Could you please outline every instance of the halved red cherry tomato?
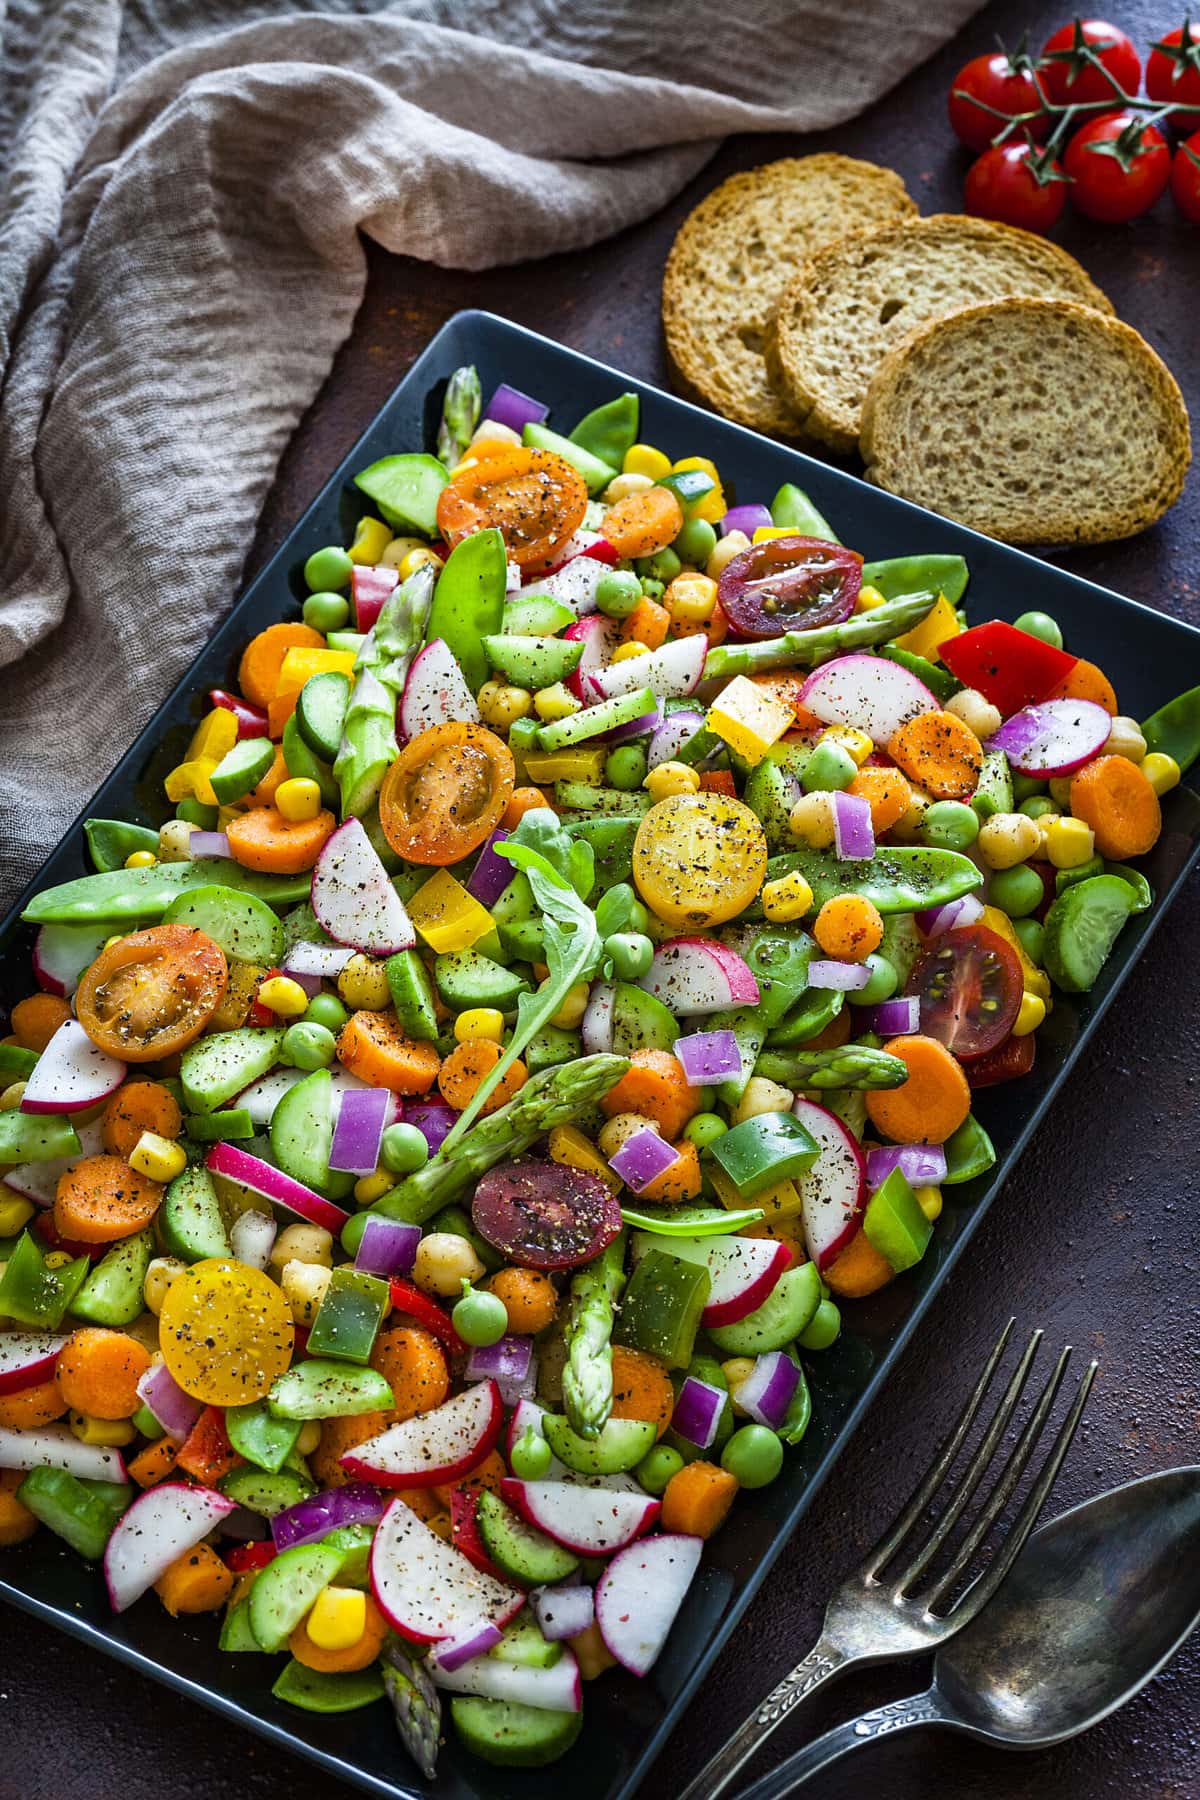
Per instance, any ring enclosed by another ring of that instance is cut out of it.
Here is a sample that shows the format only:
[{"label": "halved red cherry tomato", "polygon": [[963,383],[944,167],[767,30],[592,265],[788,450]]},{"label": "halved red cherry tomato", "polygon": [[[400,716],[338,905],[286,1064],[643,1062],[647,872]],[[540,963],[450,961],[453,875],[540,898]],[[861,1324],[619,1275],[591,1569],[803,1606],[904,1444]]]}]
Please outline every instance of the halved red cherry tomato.
[{"label": "halved red cherry tomato", "polygon": [[131,933],[103,950],[82,976],[76,996],[77,1017],[92,1041],[105,1051],[127,1062],[149,1062],[181,1051],[199,1037],[225,993],[228,970],[223,951],[206,933],[184,924],[164,924]]},{"label": "halved red cherry tomato", "polygon": [[536,570],[553,561],[555,554],[580,526],[587,506],[587,488],[581,475],[562,458],[552,453],[508,444],[480,455],[473,451],[470,463],[454,475],[438,500],[437,527],[451,547],[480,529],[494,526],[502,532],[509,559],[525,570]]},{"label": "halved red cherry tomato", "polygon": [[790,630],[805,630],[842,622],[852,613],[861,585],[863,557],[831,542],[797,535],[763,541],[734,556],[719,576],[718,595],[720,606],[733,629],[745,637],[757,639],[774,637]]},{"label": "halved red cherry tomato", "polygon": [[1020,962],[1014,951],[996,932],[978,924],[948,932],[936,939],[919,959],[909,979],[906,992],[920,998],[920,1032],[937,1040],[962,1061],[986,1055],[1009,1036],[1020,1007],[1024,987]]},{"label": "halved red cherry tomato", "polygon": [[964,1069],[970,1087],[974,1090],[1001,1084],[1027,1075],[1033,1067],[1036,1050],[1036,1034],[1032,1032],[1020,1037],[1009,1037],[995,1049],[966,1063]]},{"label": "halved red cherry tomato", "polygon": [[518,1265],[546,1270],[573,1268],[596,1258],[621,1231],[621,1209],[607,1186],[592,1174],[532,1157],[495,1168],[479,1180],[471,1206],[474,1226],[487,1241]]},{"label": "halved red cherry tomato", "polygon": [[427,729],[409,742],[389,769],[380,794],[380,821],[389,845],[401,858],[424,865],[448,866],[461,860],[482,844],[499,823],[515,786],[515,764],[506,744],[486,728],[465,722],[451,722]]},{"label": "halved red cherry tomato", "polygon": [[1006,718],[1026,705],[1038,703],[1049,697],[1075,666],[1079,659],[1001,620],[989,620],[941,643],[937,655],[959,681],[983,694]]}]

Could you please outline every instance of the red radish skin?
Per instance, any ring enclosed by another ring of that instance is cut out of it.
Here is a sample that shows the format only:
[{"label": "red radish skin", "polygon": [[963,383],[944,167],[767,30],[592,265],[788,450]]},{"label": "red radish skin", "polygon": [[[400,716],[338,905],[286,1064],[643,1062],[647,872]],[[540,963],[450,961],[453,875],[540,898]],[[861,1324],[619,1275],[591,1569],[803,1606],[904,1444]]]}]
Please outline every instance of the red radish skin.
[{"label": "red radish skin", "polygon": [[399,708],[399,722],[403,739],[410,740],[428,729],[451,722],[482,723],[482,717],[458,662],[443,639],[435,639],[418,654],[409,670]]},{"label": "red radish skin", "polygon": [[478,1569],[459,1551],[439,1538],[402,1499],[391,1501],[376,1530],[370,1553],[369,1575],[373,1597],[390,1626],[409,1642],[423,1644],[460,1638],[487,1622],[502,1627],[522,1609],[526,1596]]},{"label": "red radish skin", "polygon": [[799,704],[827,724],[838,723],[866,730],[877,746],[885,746],[904,724],[924,713],[940,709],[934,694],[909,671],[878,656],[848,655],[824,664],[807,677],[799,691]]},{"label": "red radish skin", "polygon": [[322,928],[340,943],[380,958],[414,946],[417,938],[406,911],[360,821],[353,816],[331,834],[322,849],[313,870],[311,897],[312,908]]},{"label": "red radish skin", "polygon": [[586,705],[593,704],[603,697],[596,678],[603,669],[607,668],[621,641],[619,621],[597,613],[591,613],[568,626],[562,634],[565,641],[582,642],[583,648],[579,662],[566,680],[568,689]]},{"label": "red radish skin", "polygon": [[347,1213],[307,1187],[261,1159],[229,1143],[217,1143],[209,1152],[206,1162],[208,1170],[241,1184],[270,1201],[327,1230],[337,1236],[350,1218]]},{"label": "red radish skin", "polygon": [[399,582],[398,570],[387,566],[356,565],[351,574],[351,595],[355,609],[356,631],[367,634],[374,627],[386,601]]},{"label": "red radish skin", "polygon": [[434,1651],[429,1660],[429,1673],[436,1686],[448,1692],[474,1695],[549,1710],[578,1713],[582,1706],[582,1683],[576,1656],[567,1647],[558,1661],[549,1667],[534,1667],[507,1663],[488,1656],[477,1656],[449,1668]]},{"label": "red radish skin", "polygon": [[578,557],[592,558],[609,567],[614,567],[619,560],[617,552],[609,541],[601,535],[579,528],[562,547],[564,553],[558,561],[544,571],[543,579],[552,576]]},{"label": "red radish skin", "polygon": [[69,1018],[58,1028],[28,1078],[19,1109],[26,1114],[59,1114],[79,1111],[100,1103],[117,1091],[126,1076],[126,1064],[95,1045],[77,1019]]},{"label": "red radish skin", "polygon": [[684,937],[666,941],[656,950],[649,973],[637,984],[660,1000],[678,1017],[697,1016],[740,1005],[757,1005],[761,994],[756,979],[741,955],[724,945],[709,939]]},{"label": "red radish skin", "polygon": [[649,1529],[660,1515],[660,1503],[642,1494],[572,1483],[547,1481],[525,1482],[507,1477],[501,1484],[501,1496],[528,1522],[565,1547],[586,1556],[606,1555],[624,1547]]},{"label": "red radish skin", "polygon": [[1004,750],[1012,767],[1026,774],[1048,778],[1070,775],[1102,752],[1111,730],[1112,720],[1105,708],[1094,702],[1077,699],[1060,699],[1028,706],[1009,718],[990,742],[992,747]]},{"label": "red radish skin", "polygon": [[826,1268],[857,1233],[866,1202],[866,1158],[860,1146],[835,1115],[815,1103],[801,1098],[795,1102],[793,1113],[822,1147],[814,1166],[792,1180],[803,1201],[802,1220],[809,1254],[819,1270]]},{"label": "red radish skin", "polygon": [[627,1548],[614,1557],[597,1584],[595,1595],[596,1621],[607,1649],[629,1672],[644,1678],[658,1658],[699,1565],[704,1541],[697,1536],[658,1533]]},{"label": "red radish skin", "polygon": [[451,1511],[452,1543],[477,1568],[500,1581],[504,1581],[504,1575],[489,1556],[480,1533],[477,1520],[478,1494],[475,1490],[456,1485],[451,1490]]},{"label": "red radish skin", "polygon": [[597,612],[596,590],[608,566],[607,560],[595,557],[585,550],[520,589],[516,600],[550,596],[570,608],[579,618]]},{"label": "red radish skin", "polygon": [[44,1333],[0,1333],[0,1396],[17,1392],[48,1380],[53,1376],[59,1353],[68,1340],[65,1336]]},{"label": "red radish skin", "polygon": [[612,698],[649,687],[658,698],[684,697],[695,691],[701,681],[708,648],[707,640],[702,633],[691,637],[670,640],[659,649],[610,665],[592,679],[603,698]]},{"label": "red radish skin", "polygon": [[384,1488],[425,1488],[452,1484],[470,1473],[486,1459],[498,1441],[503,1423],[503,1404],[494,1379],[473,1385],[436,1409],[400,1422],[341,1456],[341,1464],[350,1474]]},{"label": "red radish skin", "polygon": [[157,1485],[141,1493],[114,1527],[105,1550],[103,1565],[112,1611],[122,1613],[161,1578],[172,1563],[203,1540],[235,1507],[235,1502],[213,1489],[172,1482]]},{"label": "red radish skin", "polygon": [[[730,1236],[701,1239],[671,1239],[670,1252],[708,1267],[711,1279],[710,1297],[702,1314],[702,1324],[707,1328],[733,1323],[755,1311],[765,1300],[792,1263],[792,1253],[786,1245],[771,1239]],[[637,1233],[634,1238],[634,1255],[637,1259],[649,1250],[662,1247],[663,1239],[651,1233]]]}]

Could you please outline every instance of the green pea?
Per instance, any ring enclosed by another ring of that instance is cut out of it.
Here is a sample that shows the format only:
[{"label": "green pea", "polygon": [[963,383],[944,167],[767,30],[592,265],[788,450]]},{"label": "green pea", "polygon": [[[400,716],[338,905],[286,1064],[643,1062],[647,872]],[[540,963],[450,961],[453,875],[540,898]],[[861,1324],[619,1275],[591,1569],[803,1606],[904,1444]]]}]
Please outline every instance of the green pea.
[{"label": "green pea", "polygon": [[1027,864],[1020,864],[1009,868],[993,872],[988,887],[988,900],[1012,919],[1021,919],[1034,912],[1043,900],[1045,891],[1040,875]]},{"label": "green pea", "polygon": [[129,1420],[137,1432],[151,1441],[156,1441],[164,1435],[164,1429],[148,1406],[143,1402]]},{"label": "green pea", "polygon": [[865,1005],[874,1004],[887,1000],[894,995],[899,984],[898,971],[887,958],[876,952],[869,955],[865,961],[870,974],[868,982],[854,997],[857,1003]]},{"label": "green pea", "polygon": [[304,623],[315,630],[325,633],[342,629],[347,623],[350,611],[349,604],[345,597],[336,593],[324,591],[310,595],[303,604],[302,613]]},{"label": "green pea", "polygon": [[641,590],[644,597],[656,601],[661,601],[665,588],[664,582],[646,574],[641,579]]},{"label": "green pea", "polygon": [[339,546],[327,546],[311,554],[304,566],[304,579],[311,593],[337,592],[349,586],[354,566],[348,553]]},{"label": "green pea", "polygon": [[348,1022],[350,1014],[338,996],[323,991],[311,999],[302,1018],[301,1023],[320,1025],[336,1036]]},{"label": "green pea", "polygon": [[742,1426],[728,1439],[721,1457],[721,1467],[736,1478],[743,1487],[750,1489],[764,1487],[774,1480],[781,1471],[783,1460],[783,1446],[776,1433],[758,1423]]},{"label": "green pea", "polygon": [[624,792],[635,792],[641,788],[647,772],[647,754],[645,749],[638,744],[621,745],[609,753],[605,763],[605,779],[609,786]]},{"label": "green pea", "polygon": [[486,1348],[497,1343],[507,1330],[507,1309],[499,1296],[486,1290],[474,1289],[465,1278],[462,1283],[462,1296],[452,1310],[451,1319],[455,1329],[464,1342],[474,1347]]},{"label": "green pea", "polygon": [[216,830],[218,822],[218,808],[207,805],[193,798],[185,798],[176,807],[176,818],[191,823],[204,830]]},{"label": "green pea", "polygon": [[975,842],[980,829],[980,819],[972,806],[957,801],[944,800],[934,802],[925,812],[921,827],[921,840],[932,847],[957,851],[968,849]]},{"label": "green pea", "polygon": [[631,570],[609,569],[601,576],[597,584],[595,596],[598,610],[608,617],[620,619],[632,613],[642,596],[642,587],[637,575]]},{"label": "green pea", "polygon": [[703,569],[716,546],[717,536],[713,526],[705,520],[693,518],[687,520],[672,546],[683,562],[699,569]]},{"label": "green pea", "polygon": [[552,1462],[552,1453],[548,1442],[530,1424],[513,1445],[509,1460],[512,1473],[519,1480],[537,1480],[546,1474]]},{"label": "green pea", "polygon": [[1046,794],[1046,780],[1014,770],[1012,774],[1012,782],[1014,802],[1019,807],[1025,800]]},{"label": "green pea", "polygon": [[679,1452],[667,1445],[659,1444],[649,1451],[635,1469],[635,1476],[645,1490],[652,1495],[661,1495],[672,1478],[684,1465],[684,1460]]},{"label": "green pea", "polygon": [[1053,617],[1041,611],[1029,611],[1019,616],[1014,623],[1016,628],[1042,641],[1056,649],[1062,649],[1063,639],[1061,628]]},{"label": "green pea", "polygon": [[833,740],[826,739],[818,743],[808,758],[801,774],[801,782],[805,792],[843,790],[849,787],[858,774],[858,765],[845,747]]},{"label": "green pea", "polygon": [[299,1021],[286,1030],[280,1049],[281,1059],[285,1064],[308,1071],[326,1068],[333,1062],[336,1052],[336,1038],[326,1026],[313,1022]]},{"label": "green pea", "polygon": [[1041,966],[1044,941],[1044,926],[1033,918],[1026,917],[1014,920],[1013,927],[1016,935],[1029,959],[1037,966]]},{"label": "green pea", "polygon": [[701,1111],[694,1115],[685,1127],[683,1134],[684,1138],[693,1143],[701,1154],[705,1152],[725,1134],[728,1128],[720,1116],[710,1111]]},{"label": "green pea", "polygon": [[808,1326],[797,1341],[802,1348],[812,1351],[818,1351],[830,1347],[840,1335],[841,1319],[839,1308],[828,1298],[822,1299]]},{"label": "green pea", "polygon": [[1060,810],[1050,796],[1045,794],[1038,794],[1022,801],[1017,810],[1022,814],[1035,820],[1048,816],[1058,816]]},{"label": "green pea", "polygon": [[668,585],[681,572],[682,564],[680,557],[668,546],[645,561],[646,571],[652,578]]},{"label": "green pea", "polygon": [[616,977],[619,981],[631,983],[639,980],[649,972],[654,957],[654,945],[648,936],[633,932],[626,932],[612,935],[603,942],[604,954],[612,960]]},{"label": "green pea", "polygon": [[381,1146],[380,1159],[384,1168],[391,1173],[402,1175],[412,1173],[424,1166],[429,1156],[428,1141],[415,1125],[397,1122],[384,1130]]}]

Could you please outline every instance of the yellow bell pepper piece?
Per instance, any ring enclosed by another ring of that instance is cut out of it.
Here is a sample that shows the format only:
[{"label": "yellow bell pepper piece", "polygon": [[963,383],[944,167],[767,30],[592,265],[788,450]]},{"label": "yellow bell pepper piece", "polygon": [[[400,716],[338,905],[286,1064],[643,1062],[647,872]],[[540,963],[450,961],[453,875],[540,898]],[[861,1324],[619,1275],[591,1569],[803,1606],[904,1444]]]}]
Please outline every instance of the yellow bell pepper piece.
[{"label": "yellow bell pepper piece", "polygon": [[490,913],[447,870],[441,869],[422,885],[408,905],[409,918],[426,943],[438,954],[451,953],[469,948],[492,930],[494,923]]},{"label": "yellow bell pepper piece", "polygon": [[756,764],[762,761],[768,751],[795,723],[794,712],[744,676],[737,676],[727,685],[712,704],[706,719],[707,728],[729,745],[744,760]]},{"label": "yellow bell pepper piece", "polygon": [[215,806],[219,804],[211,783],[211,776],[217,765],[217,758],[203,757],[185,761],[172,770],[165,779],[164,788],[167,799],[175,804],[192,797],[204,805]]},{"label": "yellow bell pepper piece", "polygon": [[207,758],[218,762],[232,749],[237,740],[237,718],[229,708],[217,707],[207,714],[195,731],[189,744],[185,761]]},{"label": "yellow bell pepper piece", "polygon": [[761,526],[755,529],[751,543],[755,545],[780,538],[797,536],[796,527]]},{"label": "yellow bell pepper piece", "polygon": [[524,761],[526,775],[530,782],[538,785],[559,780],[579,781],[592,785],[602,785],[605,760],[605,751],[599,748],[586,749],[579,748],[548,754],[526,753]]},{"label": "yellow bell pepper piece", "polygon": [[755,1196],[751,1203],[744,1200],[733,1182],[717,1164],[707,1161],[705,1166],[721,1204],[730,1210],[740,1210],[750,1205],[763,1211],[766,1224],[797,1216],[803,1211],[803,1199],[791,1180],[785,1180]]},{"label": "yellow bell pepper piece", "polygon": [[357,523],[354,539],[347,553],[354,564],[365,566],[375,566],[380,563],[393,535],[389,527],[376,517],[364,516]]},{"label": "yellow bell pepper piece", "polygon": [[621,1189],[622,1182],[595,1146],[578,1128],[568,1125],[553,1128],[548,1136],[550,1159],[561,1165],[595,1175],[615,1193]]},{"label": "yellow bell pepper piece", "polygon": [[1024,990],[1046,1001],[1050,999],[1050,983],[1047,974],[1035,965],[1028,956],[1007,915],[995,907],[985,906],[982,916],[982,923],[1000,935],[1017,954],[1022,968]]},{"label": "yellow bell pepper piece", "polygon": [[961,633],[962,627],[952,606],[943,594],[939,593],[938,598],[928,614],[913,628],[895,640],[898,646],[912,654],[935,660],[941,645]]},{"label": "yellow bell pepper piece", "polygon": [[310,678],[316,674],[331,671],[352,676],[355,662],[355,653],[293,646],[285,653],[276,688],[276,698],[299,692]]}]

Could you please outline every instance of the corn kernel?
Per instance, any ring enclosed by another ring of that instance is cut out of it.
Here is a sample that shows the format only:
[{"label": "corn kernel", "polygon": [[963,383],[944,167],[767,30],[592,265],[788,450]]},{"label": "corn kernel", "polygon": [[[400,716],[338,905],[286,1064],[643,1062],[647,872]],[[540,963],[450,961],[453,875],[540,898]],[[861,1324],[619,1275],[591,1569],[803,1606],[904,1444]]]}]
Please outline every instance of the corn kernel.
[{"label": "corn kernel", "polygon": [[633,471],[616,476],[605,488],[603,497],[606,504],[613,505],[636,494],[647,491],[655,484],[650,477]]},{"label": "corn kernel", "polygon": [[307,1010],[308,997],[304,989],[298,982],[287,976],[273,976],[261,984],[257,991],[257,1001],[282,1018],[298,1018]]},{"label": "corn kernel", "polygon": [[641,641],[634,639],[622,643],[612,655],[611,662],[616,663],[630,660],[635,657],[649,653],[649,647]]},{"label": "corn kernel", "polygon": [[797,871],[792,871],[786,875],[766,883],[760,893],[765,917],[774,922],[781,923],[794,921],[803,917],[812,910],[815,898],[811,884]]},{"label": "corn kernel", "polygon": [[165,1184],[175,1179],[187,1167],[187,1158],[182,1146],[154,1132],[143,1131],[128,1159],[130,1168],[150,1179]]},{"label": "corn kernel", "polygon": [[332,1272],[327,1266],[292,1259],[283,1265],[280,1275],[280,1285],[295,1324],[311,1325],[330,1285]]},{"label": "corn kernel", "polygon": [[23,1099],[27,1084],[23,1079],[7,1086],[0,1097],[0,1112],[14,1111],[19,1109]]},{"label": "corn kernel", "polygon": [[43,1261],[45,1268],[52,1271],[57,1271],[70,1265],[73,1259],[68,1252],[51,1250],[45,1254]]},{"label": "corn kernel", "polygon": [[476,1007],[465,1010],[455,1019],[454,1036],[459,1043],[484,1040],[498,1043],[502,1042],[504,1031],[504,1015],[499,1009],[487,1007]]},{"label": "corn kernel", "polygon": [[861,587],[856,597],[855,604],[855,612],[865,612],[873,610],[886,604],[886,597],[876,588],[868,584]]},{"label": "corn kernel", "polygon": [[23,1196],[8,1188],[0,1187],[0,1239],[16,1236],[25,1226],[33,1216],[35,1209],[33,1204]]},{"label": "corn kernel", "polygon": [[873,740],[867,733],[855,727],[838,724],[834,724],[826,727],[822,732],[818,743],[827,741],[843,748],[861,768],[875,748]]},{"label": "corn kernel", "polygon": [[330,1268],[332,1264],[333,1237],[325,1228],[309,1223],[296,1222],[284,1228],[275,1239],[269,1259],[272,1264],[281,1268],[289,1263],[309,1264]]},{"label": "corn kernel", "polygon": [[679,762],[669,761],[660,764],[646,775],[643,785],[655,804],[671,796],[699,792],[700,776],[694,768]]},{"label": "corn kernel", "polygon": [[154,853],[147,850],[137,850],[127,856],[124,863],[124,868],[131,869],[149,868],[155,866],[158,860]]},{"label": "corn kernel", "polygon": [[691,506],[690,516],[718,527],[729,508],[717,468],[713,460],[700,456],[691,456],[676,461],[672,466],[672,473],[680,473],[692,470],[699,470],[709,475],[715,485],[702,499]]},{"label": "corn kernel", "polygon": [[963,628],[954,609],[944,595],[939,593],[933,607],[917,625],[895,640],[899,647],[911,653],[936,661],[941,645],[960,634]]},{"label": "corn kernel", "polygon": [[706,574],[714,580],[718,579],[725,568],[732,559],[750,547],[750,538],[738,529],[725,534],[719,539],[712,552],[705,567]]},{"label": "corn kernel", "polygon": [[479,691],[477,702],[483,723],[505,731],[532,711],[534,703],[532,694],[525,689],[490,679]]},{"label": "corn kernel", "polygon": [[915,1197],[925,1218],[931,1222],[935,1222],[943,1210],[943,1198],[940,1187],[933,1185],[921,1185],[914,1190]]},{"label": "corn kernel", "polygon": [[566,1125],[552,1128],[548,1141],[550,1158],[561,1166],[573,1168],[597,1176],[612,1192],[618,1192],[623,1184],[596,1147],[577,1127]]},{"label": "corn kernel", "polygon": [[159,837],[158,860],[162,863],[179,863],[191,860],[190,837],[200,827],[189,821],[174,818],[160,828]]},{"label": "corn kernel", "polygon": [[172,1256],[156,1256],[148,1265],[143,1284],[143,1302],[147,1310],[156,1317],[160,1314],[161,1308],[169,1287],[188,1267],[182,1260]]},{"label": "corn kernel", "polygon": [[397,570],[407,555],[414,550],[426,548],[424,541],[418,537],[401,535],[391,539],[378,561],[381,566],[396,568]]},{"label": "corn kernel", "polygon": [[652,484],[671,472],[672,465],[670,459],[661,451],[649,445],[638,443],[630,447],[622,461],[622,473],[640,475],[648,478]]},{"label": "corn kernel", "polygon": [[966,688],[951,696],[945,703],[945,710],[955,716],[983,743],[999,731],[1003,721],[1000,711],[977,690]]},{"label": "corn kernel", "polygon": [[92,1417],[73,1410],[68,1415],[69,1430],[78,1440],[86,1444],[107,1447],[121,1447],[131,1442],[136,1434],[134,1426],[128,1419],[110,1420]]},{"label": "corn kernel", "polygon": [[306,1457],[311,1456],[319,1446],[321,1438],[321,1422],[317,1420],[309,1420],[304,1422],[299,1435],[296,1441],[295,1448],[299,1455]]},{"label": "corn kernel", "polygon": [[691,623],[704,623],[712,617],[717,601],[717,583],[707,575],[692,572],[677,576],[666,590],[663,603],[674,620]]},{"label": "corn kernel", "polygon": [[417,568],[429,564],[436,575],[444,565],[442,559],[426,546],[421,546],[410,551],[397,566],[401,581],[407,581]]},{"label": "corn kernel", "polygon": [[582,704],[561,682],[537,691],[533,697],[533,706],[539,718],[548,723],[564,719],[581,710]]},{"label": "corn kernel", "polygon": [[321,809],[321,793],[317,781],[308,778],[294,777],[282,782],[276,791],[274,803],[283,818],[291,823],[316,819]]},{"label": "corn kernel", "polygon": [[731,1116],[731,1123],[736,1126],[756,1117],[771,1113],[790,1111],[795,1099],[795,1094],[784,1086],[765,1077],[751,1076]]},{"label": "corn kernel", "polygon": [[598,1147],[603,1156],[610,1162],[629,1139],[646,1128],[658,1133],[659,1128],[656,1122],[645,1116],[632,1113],[621,1113],[609,1118],[601,1128],[597,1140]]},{"label": "corn kernel", "polygon": [[796,527],[759,526],[753,533],[752,543],[756,545],[776,539],[797,536]]},{"label": "corn kernel", "polygon": [[833,808],[831,794],[825,791],[818,791],[805,795],[794,804],[789,815],[789,832],[812,849],[824,849],[833,844],[835,834]]},{"label": "corn kernel", "polygon": [[361,1589],[330,1586],[321,1590],[306,1619],[305,1628],[310,1639],[319,1648],[330,1652],[350,1649],[362,1639],[366,1626],[366,1595]]},{"label": "corn kernel", "polygon": [[1102,755],[1117,755],[1138,764],[1143,762],[1147,753],[1147,745],[1138,722],[1129,716],[1117,715],[1112,718],[1109,736],[1101,752]]},{"label": "corn kernel", "polygon": [[1068,869],[1077,868],[1088,862],[1094,854],[1094,832],[1083,820],[1071,817],[1047,816],[1041,823],[1041,832],[1046,856],[1056,869]]},{"label": "corn kernel", "polygon": [[1161,796],[1178,785],[1181,779],[1181,769],[1176,759],[1162,752],[1150,752],[1145,757],[1141,765],[1142,771],[1156,795]]},{"label": "corn kernel", "polygon": [[351,562],[362,566],[375,566],[380,563],[392,539],[391,529],[380,520],[368,515],[358,519],[353,540],[348,552]]},{"label": "corn kernel", "polygon": [[353,1192],[358,1204],[369,1205],[380,1199],[396,1185],[396,1178],[386,1170],[378,1170],[357,1180]]},{"label": "corn kernel", "polygon": [[564,1030],[573,1030],[579,1026],[587,1007],[590,993],[589,982],[580,981],[573,984],[566,992],[557,1010],[548,1021],[551,1025]]},{"label": "corn kernel", "polygon": [[977,842],[980,853],[990,867],[997,870],[1011,868],[1033,856],[1040,846],[1041,834],[1035,822],[1021,813],[997,813],[985,821],[980,830]]},{"label": "corn kernel", "polygon": [[1037,1029],[1045,1019],[1047,1010],[1045,1000],[1040,996],[1027,990],[1023,994],[1017,1017],[1012,1027],[1012,1034],[1017,1037],[1029,1035]]}]

